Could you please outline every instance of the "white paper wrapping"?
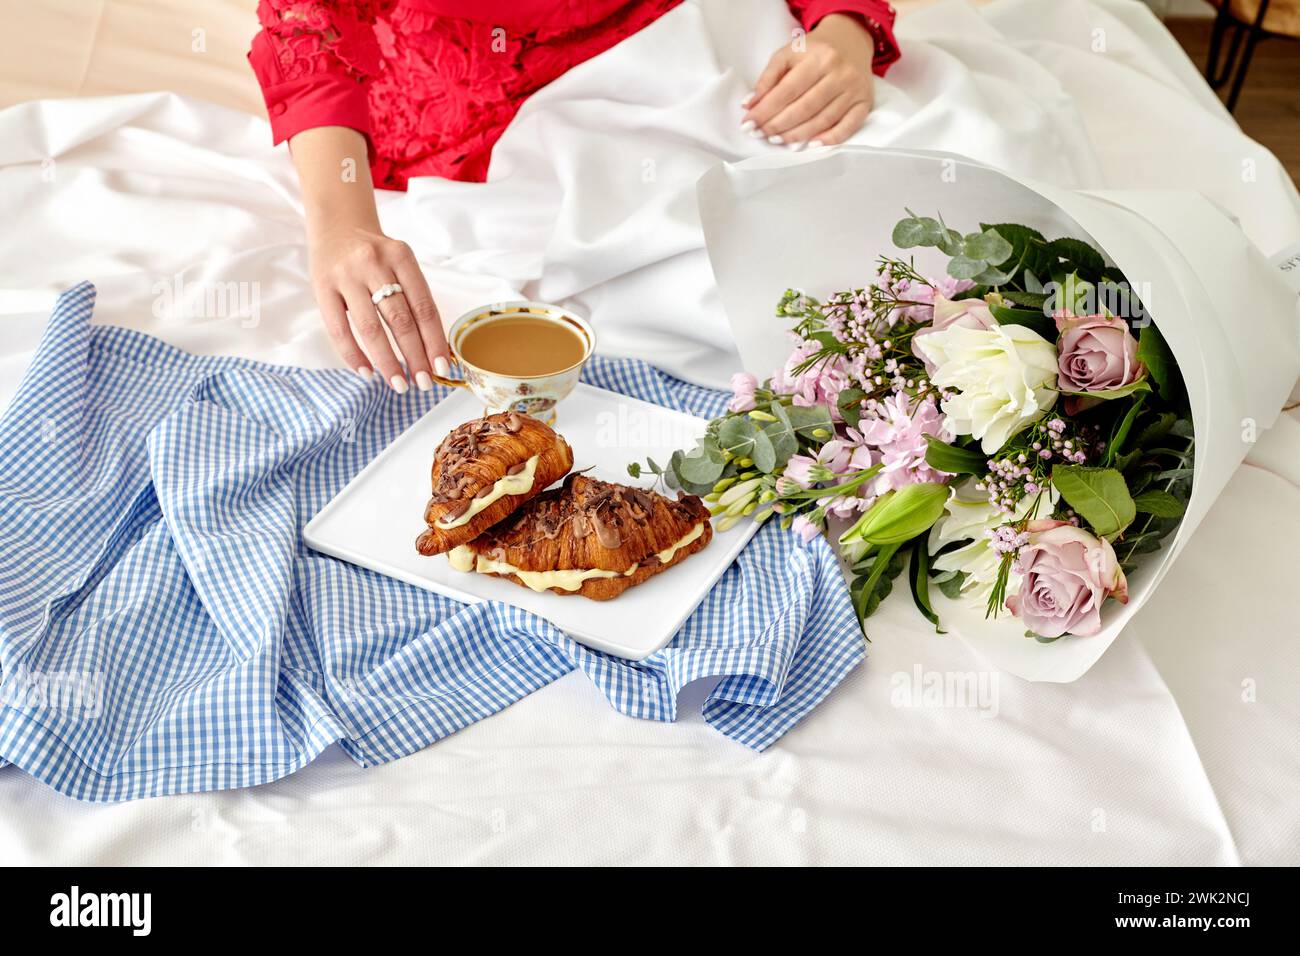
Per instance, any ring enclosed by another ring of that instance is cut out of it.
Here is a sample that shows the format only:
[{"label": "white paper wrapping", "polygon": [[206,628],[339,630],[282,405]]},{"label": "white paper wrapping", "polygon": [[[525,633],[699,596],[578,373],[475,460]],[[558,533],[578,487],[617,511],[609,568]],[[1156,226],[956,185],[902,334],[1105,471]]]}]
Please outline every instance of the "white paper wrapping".
[{"label": "white paper wrapping", "polygon": [[[1106,603],[1100,633],[1042,644],[1024,637],[1024,625],[1007,615],[986,621],[982,602],[952,601],[935,592],[935,605],[946,627],[995,666],[1028,680],[1069,682],[1084,674],[1143,606],[1262,431],[1272,425],[1300,373],[1300,302],[1283,278],[1228,217],[1199,194],[1181,191],[1079,192],[1018,178],[954,155],[932,152],[848,147],[718,165],[699,184],[700,209],[712,267],[745,369],[764,379],[783,363],[790,351],[787,320],[774,317],[774,307],[786,287],[800,288],[818,297],[871,282],[879,254],[913,255],[923,274],[942,274],[947,259],[935,249],[897,250],[889,238],[894,224],[910,209],[921,215],[942,214],[947,224],[966,232],[983,222],[1021,222],[1053,238],[1067,235],[1093,242],[1143,294],[1144,304],[1178,360],[1188,389],[1197,444],[1192,493],[1184,520],[1159,552],[1145,556],[1129,580],[1129,604]],[[892,600],[910,600],[903,591]]]}]

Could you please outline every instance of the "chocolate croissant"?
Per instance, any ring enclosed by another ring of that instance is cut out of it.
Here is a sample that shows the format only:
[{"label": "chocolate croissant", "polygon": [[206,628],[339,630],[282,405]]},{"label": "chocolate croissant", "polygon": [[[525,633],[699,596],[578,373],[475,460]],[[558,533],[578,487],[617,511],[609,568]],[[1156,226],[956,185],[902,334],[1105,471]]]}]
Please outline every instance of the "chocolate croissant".
[{"label": "chocolate croissant", "polygon": [[448,554],[454,568],[500,576],[537,591],[549,590],[561,594],[578,594],[594,600],[609,600],[708,546],[713,535],[709,512],[698,497],[683,494],[676,501],[646,490],[604,482],[581,474],[571,474],[562,487],[538,495],[504,521]]},{"label": "chocolate croissant", "polygon": [[511,411],[465,422],[449,433],[436,450],[431,472],[432,495],[425,509],[426,531],[417,538],[416,549],[427,556],[442,553],[471,540],[569,472],[573,463],[572,451],[564,439],[539,420]]}]

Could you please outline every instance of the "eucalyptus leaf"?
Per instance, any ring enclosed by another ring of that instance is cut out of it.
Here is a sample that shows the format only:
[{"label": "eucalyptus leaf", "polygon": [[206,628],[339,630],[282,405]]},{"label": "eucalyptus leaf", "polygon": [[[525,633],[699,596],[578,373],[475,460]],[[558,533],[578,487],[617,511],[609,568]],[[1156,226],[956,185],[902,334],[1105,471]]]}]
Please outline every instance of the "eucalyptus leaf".
[{"label": "eucalyptus leaf", "polygon": [[756,430],[753,437],[752,449],[749,456],[753,461],[756,468],[763,473],[770,473],[776,468],[777,455],[775,447],[766,432],[762,430]]},{"label": "eucalyptus leaf", "polygon": [[982,260],[969,258],[963,255],[959,255],[951,258],[947,266],[947,271],[950,276],[959,279],[968,279],[973,280],[985,270],[987,264]]},{"label": "eucalyptus leaf", "polygon": [[972,258],[982,259],[986,262],[995,264],[1004,262],[1014,251],[1012,244],[1002,237],[996,229],[988,229],[982,232],[969,234],[965,238],[965,254]]}]

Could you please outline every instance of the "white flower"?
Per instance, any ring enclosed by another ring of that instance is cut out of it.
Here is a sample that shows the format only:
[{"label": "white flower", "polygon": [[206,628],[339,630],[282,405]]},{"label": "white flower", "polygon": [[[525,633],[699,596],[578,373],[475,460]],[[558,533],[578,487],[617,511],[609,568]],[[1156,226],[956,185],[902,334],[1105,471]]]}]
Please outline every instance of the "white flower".
[{"label": "white flower", "polygon": [[[1030,517],[1036,518],[1050,515],[1055,508],[1059,495],[1050,484],[1046,494],[1024,496],[1011,516],[999,511],[990,503],[987,492],[974,488],[977,478],[970,478],[954,487],[945,506],[945,512],[931,529],[927,548],[933,554],[952,542],[967,541],[965,545],[944,554],[933,561],[932,566],[936,571],[958,571],[967,574],[961,588],[962,594],[970,594],[982,601],[986,600],[996,581],[1001,558],[990,546],[988,533],[1000,526]],[[1020,576],[1013,571],[1008,582],[1007,594],[1014,594],[1018,591]],[[1040,503],[1033,516],[1029,516],[1030,509],[1036,500]]]},{"label": "white flower", "polygon": [[1016,433],[1047,411],[1056,400],[1057,356],[1055,346],[1024,325],[1009,324],[987,329],[952,326],[914,339],[916,346],[935,367],[931,379],[936,386],[952,393],[941,404],[951,430],[958,435],[970,434],[979,439],[986,455],[995,453]]}]

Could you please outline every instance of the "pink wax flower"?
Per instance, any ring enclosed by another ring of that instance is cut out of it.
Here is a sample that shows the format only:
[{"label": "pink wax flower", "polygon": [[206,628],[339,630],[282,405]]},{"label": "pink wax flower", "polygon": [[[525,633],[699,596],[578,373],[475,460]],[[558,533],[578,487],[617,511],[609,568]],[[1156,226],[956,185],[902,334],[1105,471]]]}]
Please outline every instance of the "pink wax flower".
[{"label": "pink wax flower", "polygon": [[1058,637],[1067,633],[1085,637],[1095,634],[1101,629],[1100,608],[1108,596],[1124,603],[1128,601],[1127,582],[1110,543],[1068,522],[1053,520],[1034,520],[1026,524],[1027,542],[1020,548],[1016,569],[1022,576],[1019,593],[1007,598],[1005,606],[1035,634],[1044,637]]}]

